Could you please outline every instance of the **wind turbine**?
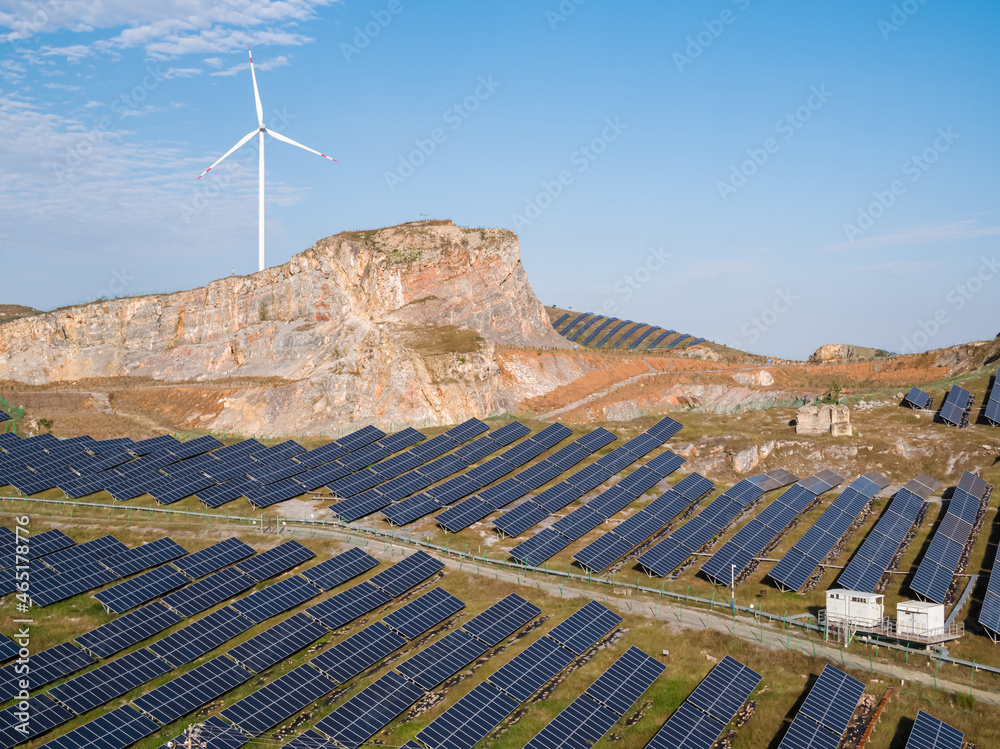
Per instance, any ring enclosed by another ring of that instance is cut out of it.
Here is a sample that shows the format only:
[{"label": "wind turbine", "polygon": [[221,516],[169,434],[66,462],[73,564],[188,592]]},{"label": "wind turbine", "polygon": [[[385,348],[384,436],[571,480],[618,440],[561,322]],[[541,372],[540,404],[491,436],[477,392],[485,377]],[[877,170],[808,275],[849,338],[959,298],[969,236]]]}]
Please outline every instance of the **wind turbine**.
[{"label": "wind turbine", "polygon": [[265,178],[264,155],[264,137],[265,133],[279,140],[310,152],[332,161],[337,160],[293,140],[275,131],[266,128],[263,122],[263,112],[255,75],[250,47],[248,47],[256,108],[258,120],[258,128],[250,132],[239,141],[225,154],[201,174],[197,179],[200,179],[242,146],[249,142],[256,134],[259,138],[259,171],[258,175],[259,189],[259,270],[263,271],[265,267]]}]

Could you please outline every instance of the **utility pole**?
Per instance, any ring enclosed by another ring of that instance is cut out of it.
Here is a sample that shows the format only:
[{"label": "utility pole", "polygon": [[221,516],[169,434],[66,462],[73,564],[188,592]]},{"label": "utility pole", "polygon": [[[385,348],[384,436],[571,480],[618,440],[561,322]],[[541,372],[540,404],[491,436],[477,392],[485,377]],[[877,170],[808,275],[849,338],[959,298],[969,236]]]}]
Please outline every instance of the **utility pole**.
[{"label": "utility pole", "polygon": [[166,746],[170,749],[206,749],[209,743],[201,738],[201,725],[190,725],[185,732],[184,737],[177,741],[171,740],[167,742]]}]

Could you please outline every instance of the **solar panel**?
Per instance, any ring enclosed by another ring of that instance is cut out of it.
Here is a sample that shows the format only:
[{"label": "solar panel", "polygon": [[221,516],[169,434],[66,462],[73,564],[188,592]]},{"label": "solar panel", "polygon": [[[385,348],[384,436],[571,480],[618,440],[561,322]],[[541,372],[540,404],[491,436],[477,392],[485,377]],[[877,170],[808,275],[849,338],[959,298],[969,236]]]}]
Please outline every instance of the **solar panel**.
[{"label": "solar panel", "polygon": [[712,670],[686,700],[726,725],[736,715],[742,705],[749,697],[762,679],[761,675],[727,655]]},{"label": "solar panel", "polygon": [[129,706],[124,705],[42,745],[48,749],[123,749],[154,733],[159,729],[158,725]]},{"label": "solar panel", "polygon": [[621,656],[589,687],[585,690],[585,694],[619,716],[624,716],[667,667],[633,645]]},{"label": "solar panel", "polygon": [[351,451],[339,442],[334,440],[325,445],[295,456],[296,461],[310,468],[314,468],[342,457]]},{"label": "solar panel", "polygon": [[496,645],[541,613],[541,609],[517,595],[512,593],[465,623],[462,628],[470,634],[490,646]]},{"label": "solar panel", "polygon": [[425,691],[394,671],[389,671],[316,724],[315,729],[349,749],[356,749],[424,695]]},{"label": "solar panel", "polygon": [[[195,726],[198,731],[198,739],[203,742],[206,749],[238,749],[249,742],[249,738],[218,717],[213,716]],[[180,749],[186,746],[186,742],[189,737],[186,730],[185,732],[163,745],[158,749]]]},{"label": "solar panel", "polygon": [[17,656],[20,650],[20,646],[11,639],[5,635],[0,634],[0,661],[6,661]]},{"label": "solar panel", "polygon": [[419,494],[383,509],[382,513],[385,519],[395,525],[400,526],[405,525],[440,509],[442,505],[437,502],[434,498],[426,494]]},{"label": "solar panel", "polygon": [[358,547],[353,547],[344,552],[301,572],[300,575],[326,592],[353,578],[358,576],[379,565],[379,561]]},{"label": "solar panel", "polygon": [[115,574],[98,563],[89,563],[80,565],[66,572],[48,574],[38,571],[33,574],[29,594],[31,600],[34,605],[41,607],[69,598],[80,593],[94,589],[118,579]]},{"label": "solar panel", "polygon": [[[598,526],[607,519],[608,505],[596,509],[592,509],[586,505],[575,510],[565,517],[561,518],[554,523],[550,529],[542,529],[551,530],[565,537],[567,542],[577,540]],[[626,494],[618,497],[623,500],[630,499]]]},{"label": "solar panel", "polygon": [[140,649],[105,664],[50,689],[49,695],[79,715],[108,702],[147,682],[170,671],[172,666],[146,649]]},{"label": "solar panel", "polygon": [[337,685],[307,663],[285,674],[221,711],[220,715],[251,736],[258,736],[295,714],[310,704],[333,691]]},{"label": "solar panel", "polygon": [[949,392],[941,409],[940,416],[945,422],[954,426],[964,427],[968,425],[969,412],[973,402],[972,394],[957,385],[953,385]]},{"label": "solar panel", "polygon": [[725,728],[723,724],[688,702],[684,702],[670,717],[644,749],[711,749]]},{"label": "solar panel", "polygon": [[127,546],[111,535],[107,535],[82,544],[78,544],[48,555],[44,559],[45,564],[61,572],[77,570],[80,565],[92,563],[129,550]]},{"label": "solar panel", "polygon": [[235,601],[230,605],[238,612],[255,623],[259,623],[293,608],[318,595],[320,591],[314,586],[298,576],[292,576]]},{"label": "solar panel", "polygon": [[258,673],[290,656],[314,642],[329,632],[324,626],[304,613],[300,612],[272,626],[263,632],[227,651],[228,655],[246,668]]},{"label": "solar panel", "polygon": [[544,562],[569,545],[572,540],[550,528],[543,528],[537,534],[514,547],[507,553],[513,558],[525,565],[534,567]]},{"label": "solar panel", "polygon": [[449,532],[456,533],[485,518],[495,511],[494,507],[476,497],[469,497],[453,507],[449,508],[435,517],[435,522]]},{"label": "solar panel", "polygon": [[289,540],[277,546],[262,552],[234,565],[236,569],[250,577],[257,582],[261,582],[293,568],[315,557],[315,553],[295,540]]},{"label": "solar panel", "polygon": [[443,562],[435,559],[425,552],[418,551],[369,579],[371,584],[386,591],[392,598],[400,595],[444,568]]},{"label": "solar panel", "polygon": [[[39,652],[30,654],[30,670],[27,675],[28,686],[31,691],[88,666],[93,665],[96,661],[83,651],[67,641]],[[18,672],[24,670],[15,662],[0,669],[0,701],[14,697],[20,690],[19,682],[25,679],[25,675]]]},{"label": "solar panel", "polygon": [[255,582],[251,578],[232,568],[227,568],[214,573],[208,577],[190,584],[186,587],[164,596],[162,600],[167,605],[185,617],[193,616],[254,586]]},{"label": "solar panel", "polygon": [[453,454],[458,459],[469,465],[476,463],[500,448],[502,446],[487,435],[457,449]]},{"label": "solar panel", "polygon": [[499,669],[489,678],[490,682],[519,701],[525,701],[571,662],[576,657],[571,651],[559,644],[550,637],[545,636],[538,639],[522,652]]},{"label": "solar panel", "polygon": [[169,538],[162,538],[157,540],[129,550],[120,554],[113,555],[103,559],[101,563],[108,567],[118,575],[122,577],[171,561],[187,554],[187,550]]},{"label": "solar panel", "polygon": [[115,619],[75,638],[76,642],[85,649],[101,658],[107,658],[182,621],[179,615],[157,601]]},{"label": "solar panel", "polygon": [[250,679],[252,674],[224,656],[219,656],[134,699],[133,704],[156,721],[164,725],[183,717]]},{"label": "solar panel", "polygon": [[613,533],[605,533],[587,546],[573,555],[573,559],[586,568],[596,572],[600,572],[628,553],[634,547],[633,543]]},{"label": "solar panel", "polygon": [[75,541],[58,529],[50,529],[31,537],[29,543],[29,550],[28,557],[31,559],[36,559],[75,545]]},{"label": "solar panel", "polygon": [[584,491],[567,481],[563,481],[547,489],[531,498],[532,502],[551,513],[559,511],[583,495]]},{"label": "solar panel", "polygon": [[830,665],[826,665],[798,711],[808,716],[834,733],[841,736],[845,733],[865,688],[864,684]]},{"label": "solar panel", "polygon": [[842,737],[831,732],[808,717],[804,715],[797,714],[783,737],[778,749],[839,749]]},{"label": "solar panel", "polygon": [[485,503],[494,509],[499,509],[524,496],[530,491],[529,487],[512,477],[481,491],[476,495],[477,499]]},{"label": "solar panel", "polygon": [[476,745],[517,708],[519,702],[488,683],[481,683],[417,734],[417,738],[425,745],[433,749],[471,749]]},{"label": "solar panel", "polygon": [[639,460],[640,456],[624,448],[624,446],[618,448],[596,460],[593,464],[605,470],[613,475],[618,473]]},{"label": "solar panel", "polygon": [[912,387],[903,400],[903,403],[910,406],[911,408],[924,410],[930,408],[932,404],[932,397],[917,387]]},{"label": "solar panel", "polygon": [[193,622],[171,634],[149,645],[148,649],[176,667],[189,663],[253,627],[255,623],[241,615],[229,605],[215,611]]},{"label": "solar panel", "polygon": [[455,674],[489,649],[485,643],[462,630],[456,630],[451,632],[401,663],[395,669],[428,691],[434,688]]},{"label": "solar panel", "polygon": [[359,430],[342,437],[337,437],[337,442],[351,451],[355,451],[362,447],[386,436],[385,433],[373,426],[369,425]]},{"label": "solar panel", "polygon": [[438,586],[383,618],[384,623],[407,639],[412,640],[461,610],[466,604]]},{"label": "solar panel", "polygon": [[164,594],[188,584],[189,580],[184,574],[169,566],[165,565],[154,569],[94,594],[94,598],[101,602],[108,610],[119,614],[146,603]]},{"label": "solar panel", "polygon": [[[27,711],[21,711],[22,703],[16,704],[0,712],[0,747],[7,749],[37,736],[72,719],[74,715],[46,695],[41,694],[30,697],[27,701]],[[24,721],[21,716],[26,712],[30,716],[30,720]]]},{"label": "solar panel", "polygon": [[338,684],[342,684],[377,663],[383,658],[406,645],[406,640],[394,632],[382,622],[375,622],[321,653],[309,662]]},{"label": "solar panel", "polygon": [[621,623],[622,618],[602,605],[595,601],[591,601],[549,632],[549,636],[577,655],[581,655],[601,638]]},{"label": "solar panel", "polygon": [[253,457],[256,461],[267,464],[272,464],[279,463],[295,456],[306,452],[305,448],[297,443],[293,440],[288,440],[262,450],[258,450],[253,453]]},{"label": "solar panel", "polygon": [[529,439],[543,445],[547,448],[553,447],[556,444],[572,435],[572,430],[558,423],[554,423],[544,428]]},{"label": "solar panel", "polygon": [[426,440],[426,436],[412,428],[408,427],[400,431],[380,439],[379,443],[391,451],[394,452],[404,449],[421,441]]},{"label": "solar panel", "polygon": [[196,579],[241,560],[254,554],[254,549],[236,537],[232,537],[174,561],[174,565],[192,579]]},{"label": "solar panel", "polygon": [[465,442],[471,439],[489,431],[489,426],[477,418],[471,418],[466,421],[446,431],[446,435],[457,442]]},{"label": "solar panel", "polygon": [[525,749],[588,749],[601,740],[604,736],[618,720],[617,715],[586,696],[582,694],[561,712],[532,739],[525,745]]},{"label": "solar panel", "polygon": [[305,610],[308,614],[321,622],[331,629],[336,629],[360,617],[392,600],[392,596],[368,582],[363,582],[313,606]]},{"label": "solar panel", "polygon": [[919,710],[906,745],[906,749],[961,749],[964,741],[964,733],[921,710]]}]

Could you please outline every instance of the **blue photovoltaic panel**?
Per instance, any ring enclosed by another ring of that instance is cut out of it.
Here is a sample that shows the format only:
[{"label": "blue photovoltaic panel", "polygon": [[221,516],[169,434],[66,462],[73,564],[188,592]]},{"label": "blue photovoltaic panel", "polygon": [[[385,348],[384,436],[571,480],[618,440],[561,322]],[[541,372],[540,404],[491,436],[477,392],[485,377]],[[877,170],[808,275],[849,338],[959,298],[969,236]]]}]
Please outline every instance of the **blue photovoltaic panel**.
[{"label": "blue photovoltaic panel", "polygon": [[596,329],[592,331],[582,343],[585,346],[589,346],[592,340],[598,336],[608,325],[619,321],[618,318],[606,318]]},{"label": "blue photovoltaic panel", "polygon": [[778,749],[839,749],[842,737],[833,733],[805,715],[797,714],[783,737]]},{"label": "blue photovoltaic panel", "polygon": [[357,450],[387,436],[386,434],[374,426],[369,425],[363,428],[345,436],[337,438],[337,442],[345,447],[352,452]]},{"label": "blue photovoltaic panel", "polygon": [[646,326],[646,324],[641,322],[635,324],[631,327],[624,330],[618,339],[611,347],[617,349],[634,333],[641,328]]},{"label": "blue photovoltaic panel", "polygon": [[314,605],[306,610],[308,614],[321,622],[331,629],[337,629],[350,622],[389,602],[393,598],[388,593],[367,582],[363,582]]},{"label": "blue photovoltaic panel", "polygon": [[249,670],[258,673],[278,663],[311,644],[327,633],[328,628],[301,612],[279,622],[263,632],[227,651],[227,655]]},{"label": "blue photovoltaic panel", "polygon": [[579,340],[580,336],[584,334],[593,324],[605,318],[595,315],[588,321],[575,333],[568,339],[575,342]]},{"label": "blue photovoltaic panel", "polygon": [[254,580],[232,568],[227,568],[163,597],[164,603],[186,617],[193,616],[254,586]]},{"label": "blue photovoltaic panel", "polygon": [[691,337],[690,334],[681,334],[665,347],[668,349],[672,349],[677,347],[679,343]]},{"label": "blue photovoltaic panel", "polygon": [[462,601],[441,588],[435,588],[383,618],[384,623],[408,639],[412,640],[462,609],[465,605]]},{"label": "blue photovoltaic panel", "polygon": [[517,595],[512,593],[462,625],[463,629],[488,645],[494,646],[529,622],[533,618],[541,613],[541,609]]},{"label": "blue photovoltaic panel", "polygon": [[196,579],[241,560],[254,554],[254,549],[236,537],[232,537],[175,561],[174,565],[192,579]]},{"label": "blue photovoltaic panel", "polygon": [[529,500],[513,508],[493,521],[493,525],[506,536],[515,537],[548,517],[550,513],[549,509],[539,506],[536,502]]},{"label": "blue photovoltaic panel", "polygon": [[0,662],[9,660],[17,656],[20,650],[20,646],[11,639],[5,635],[0,635]]},{"label": "blue photovoltaic panel", "polygon": [[20,689],[19,681],[27,679],[30,692],[63,677],[94,664],[96,661],[81,649],[67,642],[49,648],[40,652],[31,654],[29,674],[18,673],[25,670],[14,662],[0,669],[0,701],[14,697]]},{"label": "blue photovoltaic panel", "polygon": [[572,540],[550,528],[544,528],[540,532],[516,546],[508,552],[512,557],[523,564],[533,567],[544,562],[569,545]]},{"label": "blue photovoltaic panel", "polygon": [[323,590],[327,591],[378,566],[379,561],[358,547],[354,547],[349,550],[302,571],[302,576]]},{"label": "blue photovoltaic panel", "polygon": [[692,693],[687,700],[724,724],[728,724],[761,681],[762,676],[732,657],[727,655],[712,670]]},{"label": "blue photovoltaic panel", "polygon": [[187,550],[169,538],[162,538],[157,540],[109,557],[103,558],[100,562],[122,577],[171,561],[187,554]]},{"label": "blue photovoltaic panel", "polygon": [[[688,702],[684,702],[670,717],[644,749],[711,749],[724,730],[725,725]],[[812,749],[810,746],[802,749]]]},{"label": "blue photovoltaic panel", "polygon": [[406,640],[380,621],[366,627],[321,653],[310,661],[311,665],[320,670],[337,684],[343,684],[390,654],[406,645]]},{"label": "blue photovoltaic panel", "polygon": [[953,385],[947,396],[940,413],[941,418],[947,423],[956,426],[964,426],[967,422],[967,411],[971,407],[973,400],[972,394],[957,385]]},{"label": "blue photovoltaic panel", "polygon": [[87,650],[102,658],[107,658],[182,621],[182,617],[157,601],[113,620],[75,638],[76,642]]},{"label": "blue photovoltaic panel", "polygon": [[156,732],[160,726],[128,705],[124,705],[114,710],[100,716],[59,737],[52,740],[43,745],[47,749],[123,749]]},{"label": "blue photovoltaic panel", "polygon": [[495,672],[489,679],[490,683],[513,697],[518,701],[525,701],[571,662],[577,656],[548,636],[543,636]]},{"label": "blue photovoltaic panel", "polygon": [[221,711],[220,715],[230,721],[244,732],[256,737],[294,715],[304,708],[333,691],[337,684],[306,663],[294,669]]},{"label": "blue photovoltaic panel", "polygon": [[622,328],[626,325],[634,323],[630,320],[622,320],[612,327],[612,328],[603,338],[599,340],[595,347],[599,348],[603,346]]},{"label": "blue photovoltaic panel", "polygon": [[191,582],[186,576],[168,565],[149,570],[149,571],[94,594],[94,597],[110,610],[116,613],[123,613]]},{"label": "blue photovoltaic panel", "polygon": [[251,673],[241,667],[225,656],[219,656],[136,698],[133,704],[161,724],[166,725],[194,711],[251,678]]},{"label": "blue photovoltaic panel", "polygon": [[798,711],[811,718],[839,736],[843,736],[847,729],[865,688],[864,684],[830,665],[826,665]]},{"label": "blue photovoltaic panel", "polygon": [[79,715],[108,702],[147,682],[170,671],[172,666],[146,649],[139,649],[122,657],[104,664],[61,684],[50,690],[49,695],[53,697]]},{"label": "blue photovoltaic panel", "polygon": [[599,603],[591,601],[582,608],[552,630],[548,635],[577,655],[581,655],[601,638],[621,623],[622,618]]},{"label": "blue photovoltaic panel", "polygon": [[554,322],[552,324],[553,327],[558,329],[558,326],[563,322],[570,317],[570,313],[564,313]]},{"label": "blue photovoltaic panel", "polygon": [[629,346],[629,350],[633,350],[637,348],[643,341],[653,333],[663,329],[653,326],[651,326],[643,333]]},{"label": "blue photovoltaic panel", "polygon": [[359,747],[424,695],[425,691],[394,671],[389,671],[316,724],[316,730],[350,749]]},{"label": "blue photovoltaic panel", "polygon": [[602,706],[585,695],[581,695],[562,711],[533,738],[525,745],[525,749],[588,749],[598,743],[617,721],[619,716]]},{"label": "blue photovoltaic panel", "polygon": [[922,410],[931,408],[932,402],[932,397],[917,387],[912,387],[904,398],[903,402],[913,408]]},{"label": "blue photovoltaic panel", "polygon": [[283,749],[339,749],[335,745],[324,739],[322,735],[310,729],[297,737],[283,746]]},{"label": "blue photovoltaic panel", "polygon": [[426,494],[420,494],[385,508],[382,513],[386,520],[396,525],[404,525],[439,510],[442,506],[432,497]]},{"label": "blue photovoltaic panel", "polygon": [[919,710],[908,740],[905,749],[962,749],[964,740],[964,733],[923,711]]},{"label": "blue photovoltaic panel", "polygon": [[14,713],[21,713],[20,702],[0,712],[0,748],[7,749],[31,739],[57,726],[67,722],[74,717],[70,712],[46,695],[41,694],[28,698],[26,711],[31,718],[26,723]]},{"label": "blue photovoltaic panel", "polygon": [[485,518],[495,511],[494,507],[476,497],[470,497],[434,517],[435,522],[449,532],[456,533]]},{"label": "blue photovoltaic panel", "polygon": [[299,576],[291,576],[259,590],[230,604],[238,612],[255,623],[259,623],[291,609],[320,594],[320,590]]},{"label": "blue photovoltaic panel", "polygon": [[[481,683],[417,734],[417,738],[430,749],[472,749],[518,707],[518,701],[488,683]],[[415,741],[405,746],[419,746]]]},{"label": "blue photovoltaic panel", "polygon": [[315,553],[295,540],[289,540],[277,546],[259,553],[234,565],[236,569],[250,577],[257,582],[261,582],[293,568],[316,557]]},{"label": "blue photovoltaic panel", "polygon": [[463,630],[456,630],[451,632],[401,663],[395,669],[428,691],[436,687],[487,651],[490,646],[468,634]]},{"label": "blue photovoltaic panel", "polygon": [[590,686],[585,690],[585,694],[619,716],[624,716],[667,667],[639,649],[632,646],[621,656]]},{"label": "blue photovoltaic panel", "polygon": [[193,622],[171,634],[149,645],[148,649],[176,667],[189,663],[254,626],[253,622],[240,614],[230,606],[226,606]]},{"label": "blue photovoltaic panel", "polygon": [[565,326],[561,332],[562,335],[567,335],[571,329],[583,320],[588,317],[593,316],[593,313],[583,313],[575,318],[569,323]]},{"label": "blue photovoltaic panel", "polygon": [[400,595],[444,568],[443,562],[435,559],[424,551],[417,552],[370,578],[369,582],[373,585],[384,590],[392,597]]}]

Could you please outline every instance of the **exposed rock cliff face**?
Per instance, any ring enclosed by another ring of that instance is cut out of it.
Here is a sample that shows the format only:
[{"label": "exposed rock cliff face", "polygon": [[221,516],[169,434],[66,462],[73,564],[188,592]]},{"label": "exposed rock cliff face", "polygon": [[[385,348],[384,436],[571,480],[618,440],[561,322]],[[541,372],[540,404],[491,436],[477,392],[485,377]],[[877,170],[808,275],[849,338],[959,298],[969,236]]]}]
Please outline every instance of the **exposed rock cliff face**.
[{"label": "exposed rock cliff face", "polygon": [[226,278],[191,291],[94,303],[0,324],[0,378],[34,384],[88,378],[142,376],[162,381],[207,380],[254,377],[282,378],[273,388],[239,389],[227,396],[225,408],[208,413],[194,426],[266,434],[317,434],[364,423],[446,423],[505,411],[534,388],[566,383],[580,372],[548,372],[538,384],[523,373],[505,377],[494,347],[567,346],[551,328],[544,308],[531,290],[520,259],[517,237],[506,230],[464,230],[448,222],[420,222],[375,231],[346,233],[324,239],[286,264],[250,276]]}]

